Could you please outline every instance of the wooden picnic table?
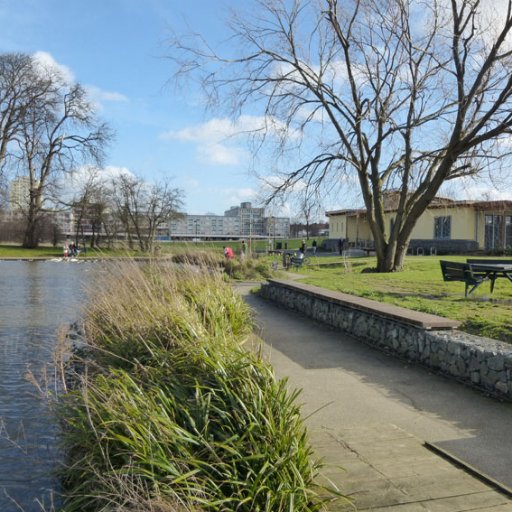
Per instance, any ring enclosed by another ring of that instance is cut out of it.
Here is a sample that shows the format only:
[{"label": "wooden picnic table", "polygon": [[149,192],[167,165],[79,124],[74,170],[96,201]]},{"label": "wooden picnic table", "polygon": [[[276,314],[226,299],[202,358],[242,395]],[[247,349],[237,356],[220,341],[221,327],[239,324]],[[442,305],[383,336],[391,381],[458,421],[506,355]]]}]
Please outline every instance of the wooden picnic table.
[{"label": "wooden picnic table", "polygon": [[512,284],[512,261],[505,261],[501,262],[497,261],[491,261],[468,259],[467,261],[474,273],[482,275],[485,279],[489,279],[491,282],[491,294],[493,291],[496,279],[503,277],[507,278]]}]

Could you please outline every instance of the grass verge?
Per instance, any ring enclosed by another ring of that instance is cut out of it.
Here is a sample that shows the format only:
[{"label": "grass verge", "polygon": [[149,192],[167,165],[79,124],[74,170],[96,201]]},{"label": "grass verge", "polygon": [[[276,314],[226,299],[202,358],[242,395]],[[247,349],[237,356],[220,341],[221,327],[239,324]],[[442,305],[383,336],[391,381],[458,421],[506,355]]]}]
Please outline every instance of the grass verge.
[{"label": "grass verge", "polygon": [[[464,298],[464,282],[443,282],[439,260],[466,261],[466,256],[425,256],[415,256],[406,258],[404,271],[400,272],[381,274],[367,271],[375,266],[375,258],[351,258],[344,260],[337,258],[339,266],[335,268],[324,268],[320,265],[302,268],[301,273],[307,276],[303,282],[329,289],[372,299],[461,321],[461,330],[478,335],[512,343],[512,284],[505,278],[497,280],[494,292],[491,296],[489,283],[483,283],[469,299]],[[322,261],[329,261],[326,257]]]}]

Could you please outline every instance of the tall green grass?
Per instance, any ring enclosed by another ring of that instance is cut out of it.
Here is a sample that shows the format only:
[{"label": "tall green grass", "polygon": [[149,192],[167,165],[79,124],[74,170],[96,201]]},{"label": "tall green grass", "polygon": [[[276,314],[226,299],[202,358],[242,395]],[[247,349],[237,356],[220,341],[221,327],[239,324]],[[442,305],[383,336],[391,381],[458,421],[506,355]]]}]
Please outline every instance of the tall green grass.
[{"label": "tall green grass", "polygon": [[250,310],[218,273],[151,263],[147,265],[123,264],[102,283],[87,311],[84,326],[89,355],[85,371],[76,376],[81,385],[65,395],[59,408],[63,426],[63,447],[68,458],[62,473],[66,511],[129,510],[194,510],[271,512],[320,510],[323,505],[314,484],[320,465],[313,457],[295,393],[288,392],[285,380],[276,380],[270,366],[257,353],[242,346],[250,334],[252,325]]}]

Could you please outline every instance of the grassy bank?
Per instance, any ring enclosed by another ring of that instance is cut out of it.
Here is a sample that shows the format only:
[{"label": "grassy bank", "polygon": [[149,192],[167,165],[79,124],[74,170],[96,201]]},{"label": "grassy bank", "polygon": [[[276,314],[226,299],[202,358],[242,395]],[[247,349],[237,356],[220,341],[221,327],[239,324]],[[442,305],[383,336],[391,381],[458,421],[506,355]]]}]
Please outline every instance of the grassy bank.
[{"label": "grassy bank", "polygon": [[[204,241],[192,242],[188,241],[160,242],[156,244],[156,253],[163,256],[199,252],[208,252],[223,255],[224,246],[230,245],[238,256],[240,252],[242,240],[234,241]],[[54,258],[63,256],[62,243],[55,247],[49,245],[45,245],[35,249],[25,249],[19,245],[9,244],[0,244],[0,258]],[[121,247],[110,249],[104,247],[100,249],[92,249],[88,247],[80,254],[80,258],[132,257],[139,256],[147,256],[136,248],[132,249],[125,248]],[[250,247],[253,253],[264,254],[269,248],[267,240],[251,240]],[[303,239],[275,240],[275,244],[280,243],[284,249],[285,244],[290,249],[299,249]],[[246,251],[250,250],[249,245],[246,241]],[[317,238],[318,244],[322,242],[323,238]],[[308,241],[308,247],[312,244],[312,239]]]},{"label": "grassy bank", "polygon": [[335,290],[434,314],[461,321],[461,329],[474,334],[490,337],[512,343],[512,284],[505,278],[497,280],[494,292],[491,296],[489,283],[483,283],[469,299],[464,298],[464,282],[443,282],[439,259],[447,259],[453,261],[465,261],[466,257],[447,256],[442,258],[433,256],[421,257],[407,257],[404,272],[380,274],[366,271],[375,265],[375,258],[349,258],[344,262],[339,258],[340,267],[335,268],[309,267],[301,270],[307,277],[304,282]]},{"label": "grassy bank", "polygon": [[[31,249],[26,249],[18,245],[5,245],[0,245],[0,259],[38,259],[59,258],[63,257],[63,248],[60,246],[55,247],[46,245]],[[94,249],[86,248],[86,250],[80,253],[80,258],[91,258],[128,257],[139,255],[138,251],[131,251],[124,249]]]},{"label": "grassy bank", "polygon": [[88,357],[87,370],[75,376],[79,385],[63,397],[60,410],[67,463],[62,475],[65,489],[65,511],[107,510],[157,511],[196,510],[285,511],[318,510],[322,507],[313,483],[319,467],[312,459],[306,431],[301,419],[296,393],[288,392],[285,381],[276,379],[270,366],[253,351],[242,346],[251,332],[250,312],[244,302],[236,296],[221,274],[183,269],[179,271],[153,263],[143,267],[131,264],[122,265],[97,291],[87,311],[84,326]]}]

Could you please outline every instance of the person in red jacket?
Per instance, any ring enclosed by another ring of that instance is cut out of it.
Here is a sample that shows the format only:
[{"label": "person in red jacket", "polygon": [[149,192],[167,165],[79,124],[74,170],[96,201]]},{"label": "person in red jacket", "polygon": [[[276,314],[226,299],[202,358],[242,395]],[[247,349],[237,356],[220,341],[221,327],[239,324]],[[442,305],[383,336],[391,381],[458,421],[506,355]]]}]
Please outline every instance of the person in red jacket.
[{"label": "person in red jacket", "polygon": [[234,254],[233,249],[230,247],[228,246],[224,248],[224,254],[227,260],[232,259],[233,259],[235,255]]}]

